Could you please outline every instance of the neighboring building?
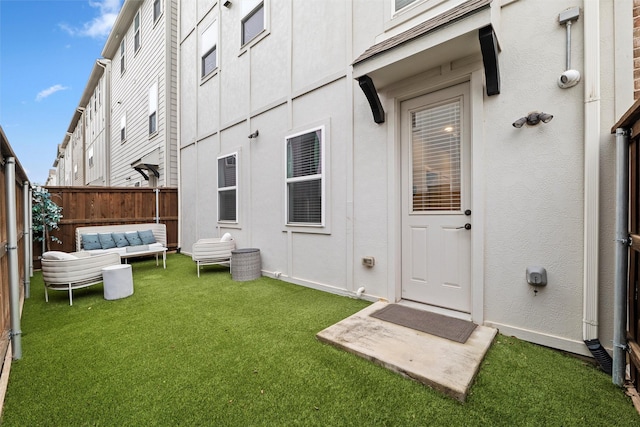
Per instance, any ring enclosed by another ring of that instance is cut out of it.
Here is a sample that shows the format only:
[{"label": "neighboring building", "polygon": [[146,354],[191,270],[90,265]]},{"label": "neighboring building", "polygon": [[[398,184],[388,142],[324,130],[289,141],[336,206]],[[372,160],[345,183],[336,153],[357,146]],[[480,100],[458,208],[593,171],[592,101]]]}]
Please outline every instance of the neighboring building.
[{"label": "neighboring building", "polygon": [[109,93],[109,80],[111,64],[109,60],[99,59],[94,65],[80,102],[82,117],[79,123],[85,123],[85,145],[82,158],[85,169],[84,181],[79,185],[106,186],[110,185],[110,166],[111,151],[108,144],[110,132],[109,122],[111,109]]},{"label": "neighboring building", "polygon": [[126,0],[120,12],[101,55],[111,62],[107,85],[111,108],[107,144],[110,148],[108,163],[110,167],[110,186],[177,186],[177,45],[176,41],[177,27],[177,0]]},{"label": "neighboring building", "polygon": [[[610,349],[613,329],[614,145],[609,129],[633,102],[633,1],[554,1],[540,7],[539,2],[503,0],[394,0],[360,1],[233,0],[229,2],[180,2],[179,44],[181,245],[185,253],[197,239],[231,232],[239,246],[261,249],[263,274],[305,286],[345,295],[418,303],[433,310],[498,328],[502,333],[579,354],[590,354],[583,341],[597,338]],[[557,81],[566,69],[567,26],[558,22],[577,6],[579,15],[571,24],[570,65],[582,75],[577,85],[561,89]],[[533,112],[553,114],[553,121],[515,128],[512,124]],[[525,275],[529,267],[545,267],[548,285],[530,286]]]}]

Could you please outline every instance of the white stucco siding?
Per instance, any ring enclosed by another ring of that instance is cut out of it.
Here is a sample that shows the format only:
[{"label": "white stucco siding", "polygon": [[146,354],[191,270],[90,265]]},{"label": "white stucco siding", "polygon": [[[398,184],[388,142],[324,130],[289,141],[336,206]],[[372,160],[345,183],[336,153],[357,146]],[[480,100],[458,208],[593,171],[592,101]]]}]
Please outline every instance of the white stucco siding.
[{"label": "white stucco siding", "polygon": [[[195,143],[181,149],[180,156],[182,163],[179,193],[183,207],[180,213],[181,233],[179,237],[182,251],[187,253],[191,253],[191,248],[193,244],[199,237],[197,226],[197,218],[207,213],[206,209],[201,207],[198,200],[198,192],[201,187],[198,183],[197,165],[198,153],[196,144]],[[202,237],[213,237],[203,235]]]},{"label": "white stucco siding", "polygon": [[[485,101],[487,119],[486,176],[486,237],[485,319],[487,323],[505,327],[517,335],[519,330],[539,335],[534,341],[550,345],[559,337],[564,341],[563,348],[573,351],[582,347],[584,240],[584,80],[578,86],[565,90],[558,88],[556,81],[564,66],[565,28],[557,23],[558,12],[575,5],[570,2],[558,2],[557,9],[539,8],[529,2],[517,2],[502,10],[502,50],[500,57],[502,92],[499,96]],[[624,48],[614,44],[612,2],[601,2],[600,29],[601,68],[600,131],[599,306],[599,334],[604,345],[609,346],[612,338],[614,184],[614,146],[609,129],[615,121],[613,94],[613,58],[617,49]],[[508,123],[534,110],[555,114],[553,121],[545,125],[521,129],[509,128]],[[572,66],[584,73],[583,16],[572,27]],[[547,269],[549,284],[536,295],[525,279],[525,270],[528,265],[541,265]],[[523,49],[534,37],[541,48],[530,51]],[[535,24],[517,18],[535,13],[539,18]]]},{"label": "white stucco siding", "polygon": [[180,133],[178,141],[179,146],[183,147],[195,142],[197,133],[197,122],[198,90],[199,80],[197,72],[193,72],[197,67],[198,62],[197,45],[197,38],[196,34],[193,30],[186,39],[182,40],[180,44],[181,60],[179,64],[180,72],[179,86],[180,106]]},{"label": "white stucco siding", "polygon": [[[389,220],[387,213],[389,204],[394,202],[389,199],[388,183],[389,161],[388,151],[394,144],[387,142],[387,126],[374,123],[369,105],[357,82],[353,81],[352,86],[354,104],[353,177],[354,181],[353,194],[354,215],[353,219],[354,249],[353,247],[354,290],[364,286],[366,294],[387,297],[389,284],[388,273],[391,267],[388,252],[390,243],[388,226]],[[363,256],[374,256],[376,265],[372,269],[362,265]]]},{"label": "white stucco siding", "polygon": [[342,72],[352,58],[347,58],[348,25],[347,18],[351,14],[347,12],[351,6],[350,2],[326,1],[313,1],[309,2],[292,2],[292,31],[294,35],[291,42],[292,48],[291,84],[294,92],[302,89],[328,76]]}]

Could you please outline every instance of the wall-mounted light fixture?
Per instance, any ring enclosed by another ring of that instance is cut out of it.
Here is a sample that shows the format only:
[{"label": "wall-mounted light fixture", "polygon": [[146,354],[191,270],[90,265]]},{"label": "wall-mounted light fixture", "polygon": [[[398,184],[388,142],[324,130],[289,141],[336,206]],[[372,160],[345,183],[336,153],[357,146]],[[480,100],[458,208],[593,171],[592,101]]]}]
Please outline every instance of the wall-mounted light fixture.
[{"label": "wall-mounted light fixture", "polygon": [[559,78],[557,83],[559,87],[564,89],[572,87],[578,84],[580,80],[580,75],[579,71],[571,68],[571,27],[573,22],[578,20],[580,15],[579,7],[573,7],[564,11],[559,14],[559,25],[566,25],[566,68]]},{"label": "wall-mounted light fixture", "polygon": [[553,115],[547,113],[541,112],[532,112],[526,116],[518,119],[511,124],[516,128],[520,128],[526,124],[529,126],[535,126],[541,122],[546,123],[550,122],[553,118]]},{"label": "wall-mounted light fixture", "polygon": [[255,132],[251,133],[248,137],[249,139],[253,139],[258,137],[259,136],[259,132],[257,129]]},{"label": "wall-mounted light fixture", "polygon": [[227,0],[225,2],[224,0],[223,6],[226,8],[230,8],[232,4],[231,1]]}]

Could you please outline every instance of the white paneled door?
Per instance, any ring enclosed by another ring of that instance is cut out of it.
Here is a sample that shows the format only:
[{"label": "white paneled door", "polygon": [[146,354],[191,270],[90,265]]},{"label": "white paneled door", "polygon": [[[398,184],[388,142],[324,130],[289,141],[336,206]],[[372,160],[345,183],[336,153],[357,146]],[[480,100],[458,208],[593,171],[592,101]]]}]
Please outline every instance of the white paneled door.
[{"label": "white paneled door", "polygon": [[469,313],[471,308],[471,230],[473,226],[471,200],[471,163],[469,115],[469,84],[465,83],[402,102],[401,107],[402,193],[402,298],[458,311]]}]

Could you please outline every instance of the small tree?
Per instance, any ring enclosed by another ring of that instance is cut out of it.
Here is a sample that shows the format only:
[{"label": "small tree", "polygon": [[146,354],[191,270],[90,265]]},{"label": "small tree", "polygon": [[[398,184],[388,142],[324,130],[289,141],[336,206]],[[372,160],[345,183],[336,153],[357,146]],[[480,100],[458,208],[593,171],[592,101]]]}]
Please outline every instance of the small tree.
[{"label": "small tree", "polygon": [[42,251],[50,250],[49,241],[61,244],[61,240],[49,233],[53,230],[59,229],[58,224],[62,218],[62,208],[51,200],[51,196],[48,190],[36,184],[32,192],[32,225],[35,238],[36,241],[42,242],[43,246]]}]

